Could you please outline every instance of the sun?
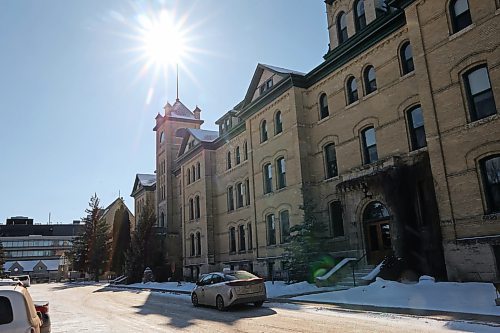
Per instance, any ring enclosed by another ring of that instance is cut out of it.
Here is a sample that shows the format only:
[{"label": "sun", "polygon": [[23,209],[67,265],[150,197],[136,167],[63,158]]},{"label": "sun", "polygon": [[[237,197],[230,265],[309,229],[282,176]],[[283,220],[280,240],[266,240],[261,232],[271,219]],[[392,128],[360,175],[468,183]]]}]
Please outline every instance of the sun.
[{"label": "sun", "polygon": [[139,17],[140,29],[140,39],[142,43],[142,50],[144,58],[149,62],[163,68],[171,66],[175,66],[181,63],[187,52],[186,35],[186,31],[182,29],[182,25],[174,21],[174,17],[166,10],[162,10],[157,17],[153,18],[145,16]]}]

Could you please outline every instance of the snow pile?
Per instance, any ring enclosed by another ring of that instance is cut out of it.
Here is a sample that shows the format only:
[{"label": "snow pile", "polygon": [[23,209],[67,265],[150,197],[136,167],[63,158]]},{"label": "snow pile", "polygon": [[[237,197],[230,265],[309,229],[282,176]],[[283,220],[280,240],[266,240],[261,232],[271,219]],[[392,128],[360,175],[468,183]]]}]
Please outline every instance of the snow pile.
[{"label": "snow pile", "polygon": [[343,291],[329,292],[319,294],[295,297],[291,299],[302,301],[313,301],[327,303],[338,303],[387,307],[410,308],[419,309],[494,315],[500,315],[500,310],[495,304],[496,295],[494,285],[487,283],[477,283],[435,282],[432,277],[422,276],[417,284],[406,284],[377,278],[375,282],[367,286],[362,286]]},{"label": "snow pile", "polygon": [[375,279],[378,275],[380,272],[383,262],[382,262],[377,266],[369,273],[361,278],[362,279],[367,281],[371,281]]},{"label": "snow pile", "polygon": [[177,282],[164,282],[160,283],[156,282],[148,282],[146,283],[137,283],[124,286],[120,285],[120,287],[125,287],[143,289],[167,290],[172,292],[179,291],[187,291],[191,292],[196,286],[196,283],[182,282],[180,287]]},{"label": "snow pile", "polygon": [[291,284],[286,284],[282,281],[275,281],[274,284],[269,281],[265,282],[266,287],[267,297],[271,298],[276,297],[290,295],[294,295],[306,293],[310,293],[335,290],[335,287],[325,287],[319,288],[314,285],[307,282],[302,282]]}]

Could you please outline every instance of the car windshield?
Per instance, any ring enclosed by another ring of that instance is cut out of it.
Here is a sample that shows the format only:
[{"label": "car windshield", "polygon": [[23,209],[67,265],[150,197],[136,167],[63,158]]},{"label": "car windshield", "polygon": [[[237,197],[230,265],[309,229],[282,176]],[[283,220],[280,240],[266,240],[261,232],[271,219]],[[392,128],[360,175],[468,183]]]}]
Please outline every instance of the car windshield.
[{"label": "car windshield", "polygon": [[241,280],[257,278],[258,277],[248,272],[242,271],[236,271],[238,272],[233,272],[225,274],[224,276],[227,282],[228,281],[237,280]]}]

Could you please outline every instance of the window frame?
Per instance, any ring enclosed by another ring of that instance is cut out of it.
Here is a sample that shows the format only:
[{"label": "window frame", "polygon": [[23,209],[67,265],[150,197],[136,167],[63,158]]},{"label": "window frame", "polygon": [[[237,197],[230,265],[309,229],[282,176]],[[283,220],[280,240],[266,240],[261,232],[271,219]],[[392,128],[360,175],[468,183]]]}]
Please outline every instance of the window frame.
[{"label": "window frame", "polygon": [[264,194],[272,193],[273,191],[273,186],[272,181],[273,183],[273,177],[272,164],[270,163],[265,163],[263,167],[263,184]]},{"label": "window frame", "polygon": [[198,230],[198,232],[196,232],[196,254],[197,256],[201,256],[201,234]]},{"label": "window frame", "polygon": [[[324,160],[325,172],[325,179],[330,179],[338,176],[339,175],[338,170],[338,166],[336,154],[336,148],[334,143],[330,142],[323,147]],[[328,153],[327,149],[330,147],[333,147],[333,152],[335,159],[334,158],[335,166],[334,171],[335,172],[331,171],[330,165],[330,162],[328,158]]]},{"label": "window frame", "polygon": [[246,250],[246,240],[245,225],[243,224],[238,226],[238,239],[239,237],[238,248],[239,252],[247,251]]},{"label": "window frame", "polygon": [[230,227],[229,230],[229,253],[236,253],[237,249],[236,232],[236,228],[234,227]]},{"label": "window frame", "polygon": [[[280,226],[280,237],[281,243],[286,243],[290,242],[290,214],[289,210],[285,209],[279,212]],[[285,212],[287,216],[286,222],[287,222],[285,227],[284,222],[283,215]]]},{"label": "window frame", "polygon": [[262,143],[267,142],[269,138],[268,133],[267,126],[267,122],[268,121],[264,120],[261,122],[260,129],[260,143]]},{"label": "window frame", "polygon": [[275,135],[277,135],[283,132],[282,114],[281,111],[277,111],[274,118],[275,118]]},{"label": "window frame", "polygon": [[194,220],[194,202],[193,198],[190,198],[189,201],[189,220],[192,221]]},{"label": "window frame", "polygon": [[[373,65],[369,65],[364,69],[363,74],[363,78],[365,89],[365,95],[368,95],[378,90],[376,75],[376,73],[375,69]],[[373,77],[374,78],[370,79],[371,73],[373,70]]]},{"label": "window frame", "polygon": [[233,186],[228,186],[227,189],[227,211],[230,212],[234,211],[235,210],[234,199],[234,190]]},{"label": "window frame", "polygon": [[[363,160],[363,164],[365,165],[373,163],[379,160],[378,155],[377,144],[375,127],[373,126],[369,126],[361,130],[362,142]],[[373,130],[375,144],[368,146],[366,140],[366,134],[369,130]],[[374,160],[371,159],[370,150],[371,147],[375,147],[375,151],[376,157]]]},{"label": "window frame", "polygon": [[328,98],[327,94],[323,92],[323,93],[320,94],[319,99],[319,112],[320,120],[324,119],[330,116],[329,109]]},{"label": "window frame", "polygon": [[235,150],[235,164],[237,165],[241,164],[241,159],[240,148],[238,145]]},{"label": "window frame", "polygon": [[[340,45],[346,42],[349,38],[348,33],[347,16],[345,12],[341,11],[337,16],[336,23],[337,33],[338,45]],[[344,21],[345,27],[342,27],[342,18]]]},{"label": "window frame", "polygon": [[[347,105],[350,105],[358,101],[359,101],[359,88],[355,77],[351,75],[347,80],[346,84],[347,98]],[[355,90],[352,90],[352,86],[353,82],[355,84],[356,88]]]},{"label": "window frame", "polygon": [[[420,103],[409,108],[406,112],[408,128],[410,139],[410,150],[413,151],[423,148],[427,146],[425,129],[425,125],[423,119],[423,113]],[[420,110],[421,115],[422,119],[422,126],[415,127],[412,113],[418,110]],[[421,128],[423,132],[423,137],[425,144],[423,145],[419,145],[418,135],[417,131]]]},{"label": "window frame", "polygon": [[[266,223],[267,245],[270,246],[277,245],[276,230],[276,219],[273,213],[266,215]],[[271,229],[270,225],[271,226],[273,227]],[[271,235],[273,236],[271,239]]]},{"label": "window frame", "polygon": [[276,167],[277,177],[276,181],[277,181],[276,185],[276,189],[279,190],[284,188],[287,186],[286,181],[286,161],[284,157],[279,157],[276,161]]},{"label": "window frame", "polygon": [[[343,209],[342,202],[339,200],[334,200],[328,203],[329,220],[330,226],[330,233],[333,238],[341,237],[345,237],[345,230],[344,226]],[[337,205],[340,210],[340,221],[336,221],[335,219],[334,212],[335,205]],[[337,234],[337,232],[335,232],[340,230],[342,231]]]},{"label": "window frame", "polygon": [[230,170],[232,168],[231,151],[228,151],[226,155],[226,170]]},{"label": "window frame", "polygon": [[243,184],[244,183],[240,182],[235,185],[236,189],[236,208],[240,208],[244,207],[244,199]]},{"label": "window frame", "polygon": [[[471,14],[470,7],[468,0],[452,0],[449,4],[449,12],[451,23],[451,35],[455,34],[463,30],[472,25],[473,23]],[[465,1],[467,5],[467,10],[459,14],[457,14],[455,10],[455,6],[459,1]],[[459,22],[460,18],[464,18],[467,22],[462,26],[463,22]]]},{"label": "window frame", "polygon": [[199,219],[201,215],[200,197],[197,194],[195,197],[195,219]]},{"label": "window frame", "polygon": [[[473,67],[469,69],[462,75],[462,79],[464,84],[465,92],[467,103],[468,112],[471,123],[472,122],[486,118],[498,113],[494,93],[491,85],[491,81],[489,71],[487,64],[483,63]],[[470,76],[474,73],[483,69],[485,69],[488,82],[490,88],[477,93],[472,95]],[[485,115],[480,117],[478,109],[474,100],[475,97],[482,95],[488,93],[490,94],[490,101],[493,105],[494,112]]]},{"label": "window frame", "polygon": [[[413,50],[410,41],[406,41],[404,42],[403,42],[399,50],[399,56],[401,64],[401,70],[402,76],[409,74],[415,71],[415,67],[413,55]],[[407,55],[407,52],[408,48],[410,53],[410,57],[408,59]]]},{"label": "window frame", "polygon": [[[499,165],[500,163],[500,153],[497,153],[486,156],[482,158],[478,161],[480,173],[481,185],[481,191],[484,197],[485,209],[486,214],[496,214],[500,213],[500,202],[496,203],[494,201],[494,196],[492,192],[493,190],[492,188],[495,184],[490,183],[487,176],[486,167],[487,162],[495,159],[499,159]],[[500,187],[500,180],[499,183],[498,187]]]},{"label": "window frame", "polygon": [[[353,8],[356,32],[359,32],[366,28],[367,24],[366,16],[366,12],[364,0],[356,0],[353,7]],[[362,3],[362,7],[358,6]],[[362,8],[362,12],[360,12],[360,8]]]}]

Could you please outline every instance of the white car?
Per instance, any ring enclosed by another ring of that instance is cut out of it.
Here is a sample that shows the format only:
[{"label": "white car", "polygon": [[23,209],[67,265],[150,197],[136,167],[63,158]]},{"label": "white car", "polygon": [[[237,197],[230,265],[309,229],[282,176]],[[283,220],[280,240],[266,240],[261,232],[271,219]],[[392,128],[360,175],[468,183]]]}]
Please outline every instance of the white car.
[{"label": "white car", "polygon": [[31,282],[30,277],[29,275],[19,275],[17,276],[11,276],[11,279],[19,281],[25,286],[23,287],[29,287],[31,286]]},{"label": "white car", "polygon": [[[50,333],[50,320],[48,316],[48,303],[40,306],[36,307],[27,289],[17,282],[8,284],[6,280],[4,284],[0,284],[0,332],[5,333]],[[38,309],[38,307],[43,307],[43,309]]]},{"label": "white car", "polygon": [[203,275],[197,283],[197,287],[191,292],[191,299],[194,306],[201,304],[212,306],[216,306],[218,310],[222,311],[232,305],[244,303],[253,303],[256,307],[260,307],[267,298],[264,280],[246,271],[232,271],[234,272],[212,273]]}]

